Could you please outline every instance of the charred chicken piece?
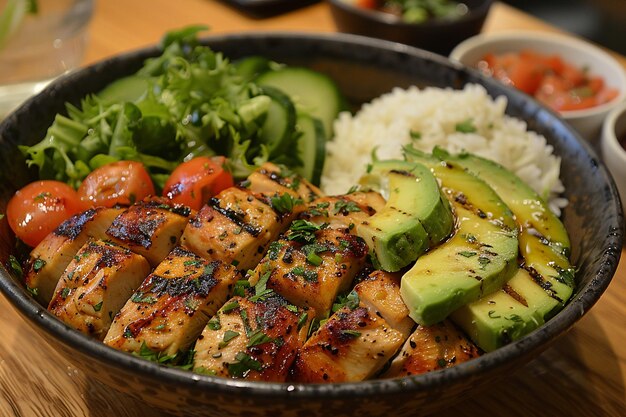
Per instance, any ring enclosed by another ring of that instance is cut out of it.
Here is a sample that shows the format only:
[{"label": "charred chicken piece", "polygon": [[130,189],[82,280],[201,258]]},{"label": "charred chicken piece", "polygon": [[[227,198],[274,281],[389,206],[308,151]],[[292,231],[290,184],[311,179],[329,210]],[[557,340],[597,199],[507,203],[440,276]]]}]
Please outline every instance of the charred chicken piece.
[{"label": "charred chicken piece", "polygon": [[51,313],[70,326],[82,332],[101,340],[105,337],[113,318],[150,271],[150,266],[146,259],[135,253],[110,241],[97,240],[86,243],[77,253],[68,266],[60,279],[48,308]]},{"label": "charred chicken piece", "polygon": [[310,309],[305,309],[294,306],[273,291],[266,289],[261,290],[257,289],[257,294],[245,297],[235,296],[228,301],[209,322],[195,345],[194,371],[219,376],[278,382],[285,381],[298,349],[303,346],[312,318],[316,314]]},{"label": "charred chicken piece", "polygon": [[235,283],[241,276],[236,268],[220,261],[207,261],[180,247],[176,247],[155,269],[143,282],[116,316],[104,341],[108,345],[121,350],[140,353],[144,349],[170,356],[186,351],[197,338],[208,321],[227,300]]},{"label": "charred chicken piece", "polygon": [[68,219],[46,237],[31,251],[29,259],[24,269],[24,276],[25,284],[35,296],[38,302],[48,305],[53,295],[59,279],[68,265],[81,247],[90,239],[104,239],[106,231],[113,221],[123,210],[114,208],[99,207],[87,210]]}]

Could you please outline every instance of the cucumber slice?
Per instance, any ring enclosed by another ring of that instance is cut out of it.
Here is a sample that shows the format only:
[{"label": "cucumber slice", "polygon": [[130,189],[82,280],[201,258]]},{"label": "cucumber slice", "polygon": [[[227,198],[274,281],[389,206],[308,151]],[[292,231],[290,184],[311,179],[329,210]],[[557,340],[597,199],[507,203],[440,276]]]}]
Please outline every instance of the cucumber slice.
[{"label": "cucumber slice", "polygon": [[271,101],[266,118],[260,132],[259,137],[260,141],[268,147],[270,158],[278,156],[285,152],[292,140],[295,131],[296,113],[294,105],[288,96],[279,90],[271,87],[263,87],[263,93],[270,97]]},{"label": "cucumber slice", "polygon": [[299,109],[318,119],[323,123],[326,137],[330,138],[332,134],[332,125],[339,112],[344,108],[344,101],[338,88],[331,78],[323,74],[307,68],[297,67],[285,67],[259,75],[257,82],[260,86],[270,86],[281,90],[289,96]]},{"label": "cucumber slice", "polygon": [[310,115],[302,113],[297,116],[297,124],[299,131],[303,133],[298,140],[297,147],[297,154],[303,164],[302,166],[295,168],[296,172],[317,186],[320,182],[325,156],[325,136],[324,127],[321,121],[310,116]]},{"label": "cucumber slice", "polygon": [[247,79],[252,79],[261,74],[271,69],[272,63],[268,58],[261,56],[255,56],[257,55],[243,58],[239,60],[234,63],[238,73],[243,77]]}]

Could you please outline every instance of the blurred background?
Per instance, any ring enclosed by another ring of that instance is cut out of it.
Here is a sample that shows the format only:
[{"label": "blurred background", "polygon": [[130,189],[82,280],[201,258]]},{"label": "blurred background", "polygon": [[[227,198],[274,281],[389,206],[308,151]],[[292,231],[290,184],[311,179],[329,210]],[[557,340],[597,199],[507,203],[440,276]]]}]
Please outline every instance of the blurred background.
[{"label": "blurred background", "polygon": [[626,53],[626,0],[504,0],[504,2],[529,13],[543,20],[570,32],[577,34],[620,53]]}]

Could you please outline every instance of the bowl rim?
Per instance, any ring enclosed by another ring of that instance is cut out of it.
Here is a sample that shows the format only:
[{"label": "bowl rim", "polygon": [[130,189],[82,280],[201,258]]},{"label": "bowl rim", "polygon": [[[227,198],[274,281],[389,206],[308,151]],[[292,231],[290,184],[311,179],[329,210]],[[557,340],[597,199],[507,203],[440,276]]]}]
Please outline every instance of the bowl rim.
[{"label": "bowl rim", "polygon": [[[468,54],[476,50],[497,44],[505,44],[509,42],[528,40],[554,47],[557,55],[559,45],[565,45],[577,50],[582,54],[601,61],[611,69],[616,75],[616,82],[614,87],[618,90],[618,96],[606,103],[587,109],[562,111],[558,112],[565,119],[580,119],[608,112],[626,100],[626,71],[622,65],[606,51],[588,41],[561,33],[551,32],[538,32],[527,30],[510,30],[501,32],[477,34],[462,41],[448,54],[451,59],[471,67],[473,63],[469,62],[465,59]],[[519,50],[519,47],[512,50]]]},{"label": "bowl rim", "polygon": [[408,23],[391,14],[374,10],[369,10],[355,5],[349,0],[327,0],[331,7],[335,7],[342,10],[347,13],[352,14],[369,21],[382,25],[399,29],[422,28],[426,29],[431,28],[445,28],[455,24],[460,24],[486,16],[494,0],[480,0],[481,2],[477,7],[468,7],[468,12],[461,16],[455,19],[429,19],[421,23]]},{"label": "bowl rim", "polygon": [[[24,287],[11,277],[4,265],[0,264],[0,290],[14,307],[34,325],[43,330],[59,343],[109,367],[119,369],[151,379],[156,378],[161,383],[169,383],[181,388],[210,390],[215,393],[242,394],[276,399],[313,398],[322,395],[327,398],[336,398],[348,396],[362,398],[373,394],[384,395],[423,391],[447,386],[457,381],[479,376],[529,352],[541,350],[567,330],[594,305],[608,286],[617,267],[623,241],[624,220],[618,198],[617,229],[604,242],[605,248],[600,259],[597,273],[561,311],[547,323],[528,335],[499,349],[453,367],[423,374],[390,379],[380,379],[357,382],[312,384],[286,382],[281,383],[240,380],[198,374],[165,366],[114,349],[77,331],[58,320],[33,298]],[[244,41],[251,38],[264,38],[295,42],[304,39],[400,52],[413,57],[432,61],[466,72],[467,68],[444,57],[413,47],[389,41],[342,33],[319,33],[276,31],[261,31],[213,35],[202,39],[203,43],[208,44],[226,41]],[[106,68],[115,62],[119,63],[137,56],[149,57],[158,52],[156,45],[116,55],[75,71],[54,81],[40,94],[30,99],[12,114],[25,113],[46,93],[79,77],[87,71]],[[594,156],[594,151],[572,128],[563,123],[582,151]],[[613,184],[608,193],[616,197],[617,191],[605,167],[599,163],[598,172],[608,185]],[[0,133],[16,118],[9,115],[0,125]],[[498,82],[487,77],[482,77],[485,84]],[[511,94],[519,94],[514,89]]]},{"label": "bowl rim", "polygon": [[626,162],[626,149],[619,143],[616,132],[617,120],[623,117],[626,123],[626,102],[623,102],[614,109],[610,111],[603,123],[602,136],[602,140],[605,144],[610,146],[609,152],[616,153]]}]

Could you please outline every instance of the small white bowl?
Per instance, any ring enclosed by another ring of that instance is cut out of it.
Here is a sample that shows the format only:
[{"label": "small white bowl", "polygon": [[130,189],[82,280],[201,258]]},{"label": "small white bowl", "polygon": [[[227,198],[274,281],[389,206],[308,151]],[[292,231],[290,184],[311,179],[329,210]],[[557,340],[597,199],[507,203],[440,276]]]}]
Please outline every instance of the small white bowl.
[{"label": "small white bowl", "polygon": [[603,160],[611,173],[616,184],[621,198],[622,206],[626,208],[626,150],[619,142],[620,137],[626,147],[626,102],[622,104],[610,112],[604,122],[602,131],[601,142],[601,152]]},{"label": "small white bowl", "polygon": [[603,122],[610,111],[626,100],[626,73],[621,65],[607,53],[592,44],[567,36],[549,33],[516,31],[493,34],[484,34],[471,37],[457,45],[450,54],[450,58],[470,67],[476,67],[477,63],[488,53],[500,54],[507,52],[515,52],[528,49],[545,54],[554,54],[579,68],[588,68],[590,74],[602,77],[607,85],[618,90],[618,96],[610,102],[589,109],[560,112],[561,117],[575,128],[584,138],[593,143],[597,142]]}]

